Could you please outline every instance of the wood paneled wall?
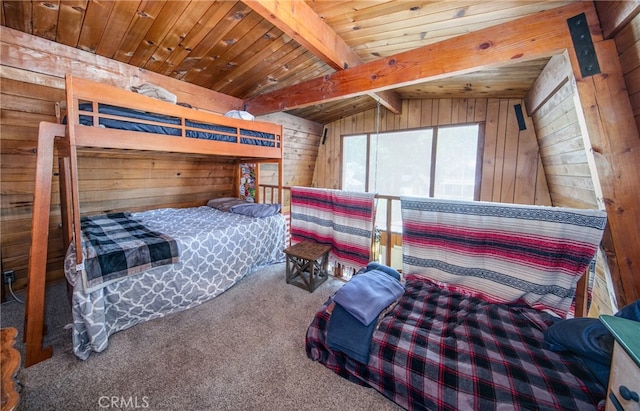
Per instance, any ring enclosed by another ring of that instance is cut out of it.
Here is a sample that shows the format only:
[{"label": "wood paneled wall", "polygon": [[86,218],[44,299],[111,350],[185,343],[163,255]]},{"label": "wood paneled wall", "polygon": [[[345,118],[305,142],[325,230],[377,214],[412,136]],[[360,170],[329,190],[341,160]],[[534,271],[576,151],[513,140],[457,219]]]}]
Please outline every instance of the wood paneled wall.
[{"label": "wood paneled wall", "polygon": [[558,206],[592,209],[604,208],[601,202],[602,195],[592,159],[588,157],[591,147],[589,141],[584,139],[579,116],[583,116],[576,107],[575,96],[576,92],[575,83],[562,76],[556,76],[560,72],[571,73],[568,58],[564,55],[553,57],[542,75],[547,84],[558,81],[557,87],[549,87],[552,93],[541,99],[546,102],[538,107],[533,115],[542,160],[553,205]]},{"label": "wood paneled wall", "polygon": [[[638,77],[640,62],[637,31],[638,19],[637,12],[628,18],[614,19],[621,24],[608,25],[607,33],[617,33],[618,42],[594,36],[594,44],[600,67],[600,73],[583,77],[578,69],[574,49],[553,57],[526,97],[530,113],[534,117],[546,172],[554,205],[605,209],[608,216],[608,223],[602,242],[610,272],[607,283],[616,293],[611,305],[620,307],[638,299],[640,295],[640,282],[637,275],[637,263],[640,258],[640,248],[636,239],[640,224],[640,214],[637,201],[640,188],[640,130],[638,126]],[[640,10],[635,4],[615,2],[611,8],[607,7],[605,11],[615,10],[615,6]]]},{"label": "wood paneled wall", "polygon": [[[305,120],[285,113],[276,113],[272,114],[260,116],[256,120],[277,123],[283,126],[285,137],[284,136],[283,170],[283,186],[310,186],[312,181],[317,155],[317,149],[320,139],[322,131],[322,125],[314,122]],[[266,179],[270,176],[265,175],[263,181],[269,184],[277,184],[277,180],[273,179]]]},{"label": "wood paneled wall", "polygon": [[[2,252],[2,270],[16,270],[16,287],[21,288],[26,282],[26,277],[31,225],[37,137],[37,126],[39,121],[56,121],[54,103],[64,98],[64,92],[59,89],[5,77],[4,69],[0,81],[2,105],[0,111],[0,125],[2,132],[0,136],[1,192],[1,211],[0,229]],[[59,210],[52,212],[48,267],[51,272],[51,278],[62,276],[61,265],[54,270],[52,266],[61,264],[62,249],[61,230],[56,229],[60,221]],[[55,202],[60,204],[56,184]]]},{"label": "wood paneled wall", "polygon": [[517,99],[417,99],[403,101],[402,113],[397,115],[381,107],[378,121],[378,109],[372,109],[357,115],[347,117],[327,125],[327,137],[324,144],[320,144],[314,177],[314,186],[335,189],[340,188],[341,168],[341,136],[351,134],[375,132],[378,127],[380,131],[402,130],[433,126],[479,122],[485,124],[481,190],[480,200],[513,203],[551,205],[544,173],[541,164],[532,120],[525,115],[526,129],[520,132],[513,105],[521,104],[524,111],[524,101]]},{"label": "wood paneled wall", "polygon": [[[640,14],[636,14],[634,18],[622,27],[613,38],[615,42],[625,83],[627,90],[638,134],[640,135]],[[609,293],[612,293],[613,283],[607,283]],[[621,280],[618,280],[618,289],[625,289],[620,284]],[[631,301],[633,297],[627,299],[623,302]],[[594,300],[594,303],[598,304],[599,300]],[[640,284],[637,279],[635,284]],[[610,298],[616,299],[616,295]],[[640,295],[636,291],[636,296]],[[623,6],[628,6],[628,3]],[[640,179],[640,176],[635,177]],[[604,305],[604,303],[599,304]]]},{"label": "wood paneled wall", "polygon": [[614,39],[618,53],[634,116],[637,127],[640,133],[640,14],[638,14],[615,35]]},{"label": "wood paneled wall", "polygon": [[[571,207],[585,209],[604,209],[602,192],[589,139],[585,134],[583,114],[576,100],[577,90],[567,53],[552,58],[538,80],[536,85],[528,97],[529,101],[540,101],[539,105],[531,108],[542,160],[553,205],[561,207]],[[605,253],[599,253],[594,281],[593,302],[589,315],[611,314],[615,311],[610,286],[611,278]]]},{"label": "wood paneled wall", "polygon": [[[1,189],[0,221],[2,269],[16,271],[15,290],[25,286],[29,251],[38,122],[43,121],[56,122],[54,104],[64,98],[64,75],[67,71],[74,75],[125,87],[134,79],[152,82],[175,92],[177,86],[181,100],[220,113],[237,107],[235,98],[218,98],[220,94],[88,53],[0,27],[2,52],[0,67],[1,97],[0,124],[2,131],[0,139]],[[120,210],[136,211],[164,207],[182,207],[205,204],[209,198],[232,195],[237,168],[233,161],[220,158],[162,154],[135,153],[114,155],[85,152],[78,157],[81,212],[87,214]],[[283,113],[260,118],[284,125],[284,150],[283,173],[285,185],[310,185],[322,126]],[[64,254],[60,224],[57,166],[53,166],[53,187],[47,272],[48,282],[63,278],[62,262]]]}]

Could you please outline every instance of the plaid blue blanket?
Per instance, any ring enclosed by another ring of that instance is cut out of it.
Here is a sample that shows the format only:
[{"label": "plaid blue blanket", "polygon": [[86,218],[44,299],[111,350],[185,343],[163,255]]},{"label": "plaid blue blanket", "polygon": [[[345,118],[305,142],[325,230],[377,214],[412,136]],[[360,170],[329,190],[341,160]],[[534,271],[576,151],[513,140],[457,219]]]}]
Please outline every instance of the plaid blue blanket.
[{"label": "plaid blue blanket", "polygon": [[549,314],[530,308],[523,304],[507,304],[491,303],[450,290],[441,288],[424,278],[408,276],[404,293],[393,310],[381,320],[373,334],[368,362],[362,363],[328,347],[327,338],[331,299],[319,310],[308,329],[306,339],[306,351],[309,358],[318,361],[346,379],[375,389],[404,408],[414,410],[594,410],[604,405],[605,389],[577,357],[567,353],[558,354],[545,348],[544,330],[556,320]]},{"label": "plaid blue blanket", "polygon": [[89,292],[124,277],[142,272],[151,268],[178,262],[179,258],[179,251],[176,241],[171,237],[151,230],[139,222],[131,218],[129,213],[113,213],[81,218],[82,240],[83,244],[85,269],[83,275],[85,290]]}]

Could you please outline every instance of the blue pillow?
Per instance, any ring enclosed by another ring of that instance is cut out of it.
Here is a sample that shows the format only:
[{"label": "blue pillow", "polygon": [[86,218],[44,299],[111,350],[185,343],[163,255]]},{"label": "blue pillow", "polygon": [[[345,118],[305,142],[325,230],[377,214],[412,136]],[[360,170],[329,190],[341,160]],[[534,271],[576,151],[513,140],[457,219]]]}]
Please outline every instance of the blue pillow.
[{"label": "blue pillow", "polygon": [[640,321],[640,299],[634,302],[627,305],[614,314],[618,317],[636,321]]},{"label": "blue pillow", "polygon": [[373,270],[378,270],[390,275],[397,280],[400,280],[401,276],[399,272],[393,268],[379,263],[377,262],[370,262],[365,269],[364,272],[367,272]]},{"label": "blue pillow", "polygon": [[[545,331],[544,338],[547,348],[553,351],[569,351],[580,357],[605,388],[608,384],[609,372],[614,340],[613,336],[599,319],[593,318],[574,318],[556,322]],[[640,299],[619,310],[614,316],[636,321],[640,321]]]},{"label": "blue pillow", "polygon": [[280,212],[281,206],[280,204],[273,204],[251,203],[244,203],[231,206],[229,211],[232,213],[240,214],[252,217],[262,218],[272,216],[277,214]]}]

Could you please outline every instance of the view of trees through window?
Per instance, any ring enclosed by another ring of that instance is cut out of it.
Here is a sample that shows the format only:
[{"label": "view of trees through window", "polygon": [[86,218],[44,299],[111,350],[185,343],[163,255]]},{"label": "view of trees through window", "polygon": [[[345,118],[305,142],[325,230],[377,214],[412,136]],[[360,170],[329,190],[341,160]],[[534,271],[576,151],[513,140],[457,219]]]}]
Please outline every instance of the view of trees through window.
[{"label": "view of trees through window", "polygon": [[[430,197],[454,199],[476,199],[476,179],[478,163],[479,124],[437,127],[413,130],[343,136],[342,183],[342,190],[375,192],[381,195]],[[392,227],[394,232],[401,232],[400,204],[397,200],[392,205]],[[386,225],[386,202],[380,200],[376,219],[378,227]]]}]

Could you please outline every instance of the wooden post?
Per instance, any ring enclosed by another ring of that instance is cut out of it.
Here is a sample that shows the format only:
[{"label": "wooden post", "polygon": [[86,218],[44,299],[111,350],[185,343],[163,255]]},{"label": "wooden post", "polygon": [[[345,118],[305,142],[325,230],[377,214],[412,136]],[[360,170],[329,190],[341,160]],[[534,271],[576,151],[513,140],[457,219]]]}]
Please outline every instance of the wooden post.
[{"label": "wooden post", "polygon": [[52,357],[52,347],[43,348],[44,314],[47,256],[47,246],[49,234],[49,221],[51,201],[51,189],[55,136],[65,136],[65,126],[60,124],[41,122],[39,127],[37,153],[31,236],[31,246],[29,257],[28,277],[24,327],[26,347],[25,366],[27,367]]},{"label": "wooden post", "polygon": [[584,274],[577,283],[576,287],[575,304],[575,311],[574,315],[576,318],[581,317],[588,317],[588,296],[589,276],[591,275],[590,268],[591,267],[587,267]]},{"label": "wooden post", "polygon": [[619,307],[640,299],[640,278],[637,274],[640,266],[640,251],[637,240],[640,229],[640,210],[638,206],[638,193],[640,193],[640,137],[634,119],[614,40],[599,41],[594,44],[602,73],[582,79],[574,49],[569,53],[577,85],[579,104],[584,114],[583,132],[590,139],[598,176],[601,184],[610,232],[610,244],[604,244],[606,253],[616,261],[619,274],[614,280],[615,291]]}]

